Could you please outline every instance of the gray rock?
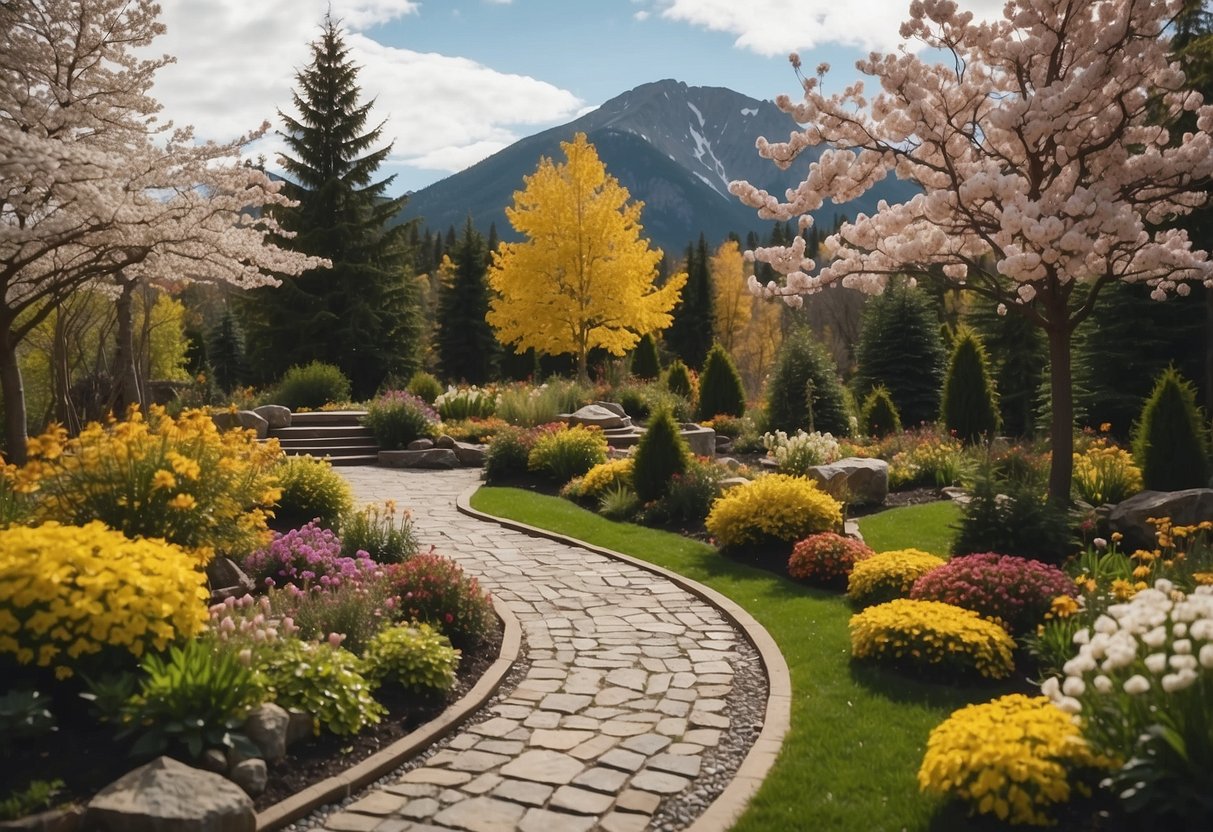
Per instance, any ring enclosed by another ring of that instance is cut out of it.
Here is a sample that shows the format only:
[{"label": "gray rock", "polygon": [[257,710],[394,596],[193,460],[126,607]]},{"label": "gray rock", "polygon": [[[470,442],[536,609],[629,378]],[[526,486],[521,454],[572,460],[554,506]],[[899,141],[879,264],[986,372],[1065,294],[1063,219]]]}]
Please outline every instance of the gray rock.
[{"label": "gray rock", "polygon": [[736,471],[740,469],[741,465],[740,461],[735,458],[727,456],[717,458],[717,462],[732,471]]},{"label": "gray rock", "polygon": [[1170,492],[1144,491],[1116,505],[1108,515],[1109,530],[1125,535],[1121,550],[1130,553],[1139,548],[1150,550],[1155,547],[1155,528],[1146,522],[1147,518],[1169,517],[1175,525],[1189,525],[1213,518],[1213,489],[1200,488]]},{"label": "gray rock", "polygon": [[79,832],[83,827],[84,807],[74,804],[49,810],[17,819],[0,822],[0,832]]},{"label": "gray rock", "polygon": [[434,441],[434,446],[441,449],[454,449],[456,445],[456,441],[448,435],[443,434],[438,436]]},{"label": "gray rock", "polygon": [[747,484],[751,481],[745,477],[737,476],[722,479],[718,484],[719,491],[723,493],[734,488]]},{"label": "gray rock", "polygon": [[443,448],[434,448],[429,450],[380,451],[378,457],[379,464],[388,467],[439,469],[452,469],[458,467],[459,460],[454,450]]},{"label": "gray rock", "polygon": [[270,429],[283,428],[290,427],[292,415],[291,410],[285,406],[269,404],[254,408],[253,412],[262,418],[266,421]]},{"label": "gray rock", "polygon": [[420,438],[410,442],[406,445],[407,450],[428,450],[434,448],[434,441],[428,438]]},{"label": "gray rock", "polygon": [[224,774],[229,769],[227,757],[223,751],[217,748],[211,748],[205,750],[199,760],[199,764],[203,769],[220,774]]},{"label": "gray rock", "polygon": [[844,521],[844,536],[854,539],[861,543],[865,542],[857,521],[849,519]]},{"label": "gray rock", "polygon": [[598,404],[592,404],[581,408],[572,414],[563,414],[559,417],[570,425],[582,425],[595,426],[605,430],[628,427],[631,423],[630,418],[625,415],[621,416],[613,410]]},{"label": "gray rock", "polygon": [[254,411],[246,410],[239,411],[221,411],[212,413],[211,418],[220,431],[225,431],[235,429],[253,429],[258,439],[264,439],[268,434],[269,423]]},{"label": "gray rock", "polygon": [[622,405],[618,403],[602,401],[596,401],[591,403],[592,406],[603,408],[612,412],[621,417],[627,417],[628,415]]},{"label": "gray rock", "polygon": [[213,592],[221,597],[240,597],[253,591],[255,587],[254,581],[246,574],[240,568],[235,562],[226,557],[219,556],[212,559],[206,566],[206,571],[208,582]]},{"label": "gray rock", "polygon": [[250,712],[244,723],[244,732],[260,751],[266,760],[275,761],[285,757],[290,716],[285,709],[275,703],[264,703]]},{"label": "gray rock", "polygon": [[466,467],[480,467],[484,465],[486,457],[486,447],[482,445],[456,442],[454,450],[460,464]]},{"label": "gray rock", "polygon": [[116,832],[256,832],[256,818],[252,801],[243,789],[220,775],[196,769],[167,757],[161,757],[128,773],[100,791],[89,803],[85,819],[86,828]]},{"label": "gray rock", "polygon": [[714,459],[716,452],[716,430],[698,424],[689,422],[680,424],[680,433],[685,440],[693,454]]},{"label": "gray rock", "polygon": [[244,790],[248,795],[255,796],[261,794],[266,788],[268,776],[266,762],[258,758],[252,758],[240,762],[233,766],[229,773],[230,779]]},{"label": "gray rock", "polygon": [[307,741],[315,736],[315,718],[310,714],[302,711],[290,710],[288,714],[289,718],[286,737],[286,743],[288,748],[302,741]]},{"label": "gray rock", "polygon": [[856,505],[878,505],[884,502],[888,494],[888,463],[880,459],[846,458],[826,465],[814,466],[808,469],[808,475],[830,494]]}]

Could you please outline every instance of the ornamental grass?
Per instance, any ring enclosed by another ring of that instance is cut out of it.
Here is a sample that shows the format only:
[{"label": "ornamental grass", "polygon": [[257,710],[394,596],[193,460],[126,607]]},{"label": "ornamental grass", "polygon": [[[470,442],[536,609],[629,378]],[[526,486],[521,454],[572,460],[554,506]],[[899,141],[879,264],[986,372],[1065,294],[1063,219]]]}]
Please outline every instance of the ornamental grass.
[{"label": "ornamental grass", "polygon": [[1005,678],[1012,673],[1015,642],[1002,626],[981,617],[975,612],[941,602],[898,599],[871,607],[852,616],[849,623],[853,658],[869,659],[912,672],[929,671],[943,675],[954,673],[997,679]]},{"label": "ornamental grass", "polygon": [[1046,697],[1009,694],[989,702],[960,708],[931,732],[917,779],[922,792],[963,800],[974,814],[990,815],[1014,825],[1052,825],[1057,822],[1051,810],[1068,802],[1073,792],[1090,793],[1083,776],[1107,765],[1107,759],[1094,752],[1081,735],[1079,727]]},{"label": "ornamental grass", "polygon": [[850,574],[847,585],[847,594],[855,606],[861,608],[909,596],[916,581],[924,575],[946,563],[945,559],[917,549],[909,548],[879,553],[856,563]]}]

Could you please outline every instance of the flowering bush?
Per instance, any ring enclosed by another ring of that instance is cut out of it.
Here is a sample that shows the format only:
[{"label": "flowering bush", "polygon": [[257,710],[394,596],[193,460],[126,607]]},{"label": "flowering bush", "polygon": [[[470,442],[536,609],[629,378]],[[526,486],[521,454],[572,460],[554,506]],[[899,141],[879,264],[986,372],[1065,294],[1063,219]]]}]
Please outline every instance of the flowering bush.
[{"label": "flowering bush", "polygon": [[583,425],[579,425],[541,433],[529,451],[527,466],[530,471],[539,472],[561,484],[565,483],[576,476],[583,475],[596,465],[605,462],[608,446],[605,436],[599,429]]},{"label": "flowering bush", "polygon": [[231,554],[245,553],[268,539],[265,508],[275,503],[281,495],[272,476],[281,453],[275,440],[260,444],[251,430],[219,431],[207,413],[197,410],[183,412],[176,420],[154,405],[146,420],[133,408],[126,421],[89,424],[79,435],[69,440],[61,427],[30,441],[28,467],[39,482],[38,516],[43,519],[79,525],[98,520],[130,537],[162,538],[194,553],[199,564],[209,561],[216,549]]},{"label": "flowering bush", "polygon": [[831,532],[822,532],[808,537],[798,542],[793,549],[788,565],[789,575],[795,579],[819,586],[834,586],[844,583],[856,562],[872,556],[874,552],[860,541]]},{"label": "flowering bush", "polygon": [[205,576],[178,547],[160,540],[132,540],[94,520],[81,528],[49,522],[37,527],[14,527],[0,531],[0,653],[12,654],[19,663],[54,669],[57,678],[70,677],[84,656],[121,650],[140,658],[148,649],[165,650],[172,641],[193,636],[202,630],[207,617]]},{"label": "flowering bush", "polygon": [[856,563],[850,573],[846,592],[855,606],[863,607],[909,596],[916,581],[924,575],[946,563],[943,558],[915,549],[904,549],[879,553]]},{"label": "flowering bush", "polygon": [[483,444],[487,443],[498,433],[508,427],[508,423],[497,417],[489,417],[463,420],[445,421],[442,426],[442,432],[456,441]]},{"label": "flowering bush", "polygon": [[338,528],[342,515],[351,510],[353,500],[351,488],[345,479],[335,471],[329,461],[308,456],[285,456],[274,470],[282,493],[274,515],[278,528],[293,526],[315,519],[326,528]]},{"label": "flowering bush", "polygon": [[657,513],[667,520],[688,522],[697,524],[703,522],[720,492],[720,481],[727,476],[726,469],[709,459],[690,457],[685,472],[672,474],[666,493],[655,507]]},{"label": "flowering bush", "polygon": [[486,452],[485,467],[485,478],[488,483],[498,482],[526,474],[530,451],[545,428],[536,428],[532,429],[513,427],[504,429],[495,435]]},{"label": "flowering bush", "polygon": [[0,456],[0,529],[15,524],[24,523],[32,516],[35,506],[33,495],[38,489],[38,477],[40,472],[28,467],[23,468],[6,462]]},{"label": "flowering bush", "polygon": [[1059,596],[1077,596],[1078,592],[1073,580],[1059,568],[1036,560],[993,553],[981,553],[954,558],[917,579],[909,595],[912,599],[941,601],[975,611],[988,618],[1000,620],[1014,636],[1031,632],[1041,623]]},{"label": "flowering bush", "polygon": [[279,617],[273,612],[270,596],[255,597],[247,594],[237,598],[230,596],[209,608],[208,630],[221,647],[235,649],[275,642],[282,636],[288,637],[299,633],[291,617]]},{"label": "flowering bush", "polygon": [[327,588],[349,581],[359,582],[378,573],[381,567],[364,552],[357,552],[354,557],[343,556],[341,540],[329,529],[323,528],[313,521],[298,529],[276,535],[268,547],[251,552],[243,561],[244,571],[260,585],[279,586],[289,583],[301,587],[314,584]]},{"label": "flowering bush", "polygon": [[723,549],[780,542],[791,543],[810,534],[836,529],[842,525],[841,505],[808,479],[781,474],[768,474],[729,490],[714,502],[706,520],[706,528]]},{"label": "flowering bush", "polygon": [[1094,506],[1110,503],[1118,503],[1142,490],[1143,484],[1141,471],[1135,463],[1131,453],[1100,438],[1092,442],[1084,452],[1073,454],[1073,483],[1075,492],[1080,499]]},{"label": "flowering bush", "polygon": [[399,512],[394,501],[386,500],[382,505],[370,504],[344,518],[341,525],[341,538],[342,554],[348,557],[355,557],[359,551],[364,552],[379,564],[399,562],[418,552],[418,545],[413,529],[411,510]]},{"label": "flowering bush", "polygon": [[403,620],[431,623],[441,629],[457,647],[466,648],[476,646],[487,636],[493,617],[489,593],[481,590],[476,579],[465,575],[459,565],[451,559],[430,552],[417,555],[402,563],[387,568],[387,579],[393,593],[399,597],[398,615]]},{"label": "flowering bush", "polygon": [[360,656],[366,646],[379,631],[393,622],[399,602],[385,577],[374,577],[363,581],[349,581],[328,586],[312,586],[302,589],[292,584],[270,590],[268,595],[273,617],[283,622],[290,621],[292,631],[307,640],[329,640]]},{"label": "flowering bush", "polygon": [[584,476],[571,480],[562,491],[562,496],[576,500],[597,501],[609,490],[620,487],[631,487],[634,464],[634,457],[626,457],[621,459],[609,460],[594,466]]},{"label": "flowering bush", "polygon": [[889,462],[889,487],[895,489],[917,486],[931,486],[942,487],[957,484],[964,466],[963,443],[957,438],[930,427],[925,427],[892,435],[881,442],[879,456]]},{"label": "flowering bush", "polygon": [[361,660],[351,652],[331,643],[304,642],[298,639],[286,639],[272,649],[265,649],[257,655],[257,669],[269,698],[283,708],[302,711],[312,715],[317,726],[339,735],[355,734],[372,724],[377,724],[386,711],[372,696],[373,685],[363,674],[364,666]]},{"label": "flowering bush", "polygon": [[400,450],[416,439],[437,436],[438,413],[422,399],[406,391],[389,391],[380,395],[367,406],[367,411],[362,423],[370,429],[383,450]]},{"label": "flowering bush", "polygon": [[406,690],[417,692],[446,691],[454,686],[461,653],[453,648],[447,637],[427,624],[422,623],[414,626],[397,626],[384,629],[371,639],[363,658],[367,669],[366,675],[378,684],[390,682]]},{"label": "flowering bush", "polygon": [[779,472],[796,476],[805,476],[810,467],[836,461],[839,457],[839,444],[830,433],[822,433],[818,432],[806,433],[802,430],[797,430],[796,434],[790,437],[783,431],[763,434],[763,445],[767,450],[769,455],[777,464]]},{"label": "flowering bush", "polygon": [[1082,717],[1085,736],[1097,751],[1125,763],[1110,779],[1128,809],[1179,820],[1182,828],[1208,828],[1213,819],[1213,587],[1201,586],[1186,596],[1166,580],[1158,580],[1153,587],[1138,591],[1128,602],[1111,605],[1090,627],[1076,633],[1077,655],[1064,665],[1064,675],[1047,678],[1041,688],[1064,712]]},{"label": "flowering bush", "polygon": [[960,708],[931,732],[917,779],[922,792],[955,797],[967,802],[974,813],[992,815],[1011,824],[1050,825],[1056,822],[1049,811],[1070,799],[1073,779],[1078,790],[1087,791],[1082,773],[1107,765],[1106,759],[1093,752],[1072,720],[1046,697],[1011,694],[989,702]]},{"label": "flowering bush", "polygon": [[1005,629],[971,611],[940,602],[899,599],[867,608],[852,616],[849,624],[853,658],[872,659],[904,669],[919,671],[928,669],[945,675],[950,673],[975,674],[990,678],[1004,678],[1012,673],[1015,642]]},{"label": "flowering bush", "polygon": [[489,390],[483,390],[475,386],[460,388],[450,387],[433,402],[434,406],[442,420],[462,420],[476,418],[486,418],[494,415],[496,409],[497,397],[495,393]]}]

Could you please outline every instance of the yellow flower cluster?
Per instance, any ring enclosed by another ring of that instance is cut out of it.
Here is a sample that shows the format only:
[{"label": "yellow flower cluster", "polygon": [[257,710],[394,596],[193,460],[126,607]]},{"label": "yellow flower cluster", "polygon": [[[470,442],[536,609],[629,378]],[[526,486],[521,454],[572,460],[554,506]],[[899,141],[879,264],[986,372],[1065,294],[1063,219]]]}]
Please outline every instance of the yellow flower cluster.
[{"label": "yellow flower cluster", "polygon": [[923,575],[946,563],[945,559],[920,550],[910,548],[879,553],[856,563],[848,579],[847,594],[856,606],[864,607],[908,596],[916,580]]},{"label": "yellow flower cluster", "polygon": [[[1075,723],[1046,697],[1011,694],[992,701],[960,708],[931,732],[917,778],[921,791],[942,796],[954,796],[969,803],[974,813],[992,815],[1011,824],[1048,825],[1055,822],[1049,810],[1068,801],[1073,790],[1070,779],[1080,770],[1108,766],[1108,762],[1089,747]],[[1081,779],[1075,784],[1079,790],[1086,790]]]},{"label": "yellow flower cluster", "polygon": [[743,485],[731,489],[715,501],[706,520],[706,528],[723,548],[775,542],[794,542],[814,533],[837,530],[842,524],[841,504],[807,478],[780,474],[767,474]]},{"label": "yellow flower cluster", "polygon": [[1084,501],[1094,506],[1119,502],[1141,491],[1143,487],[1142,475],[1129,452],[1101,438],[1092,442],[1084,452],[1073,454],[1073,482],[1076,493]]},{"label": "yellow flower cluster", "polygon": [[179,547],[159,540],[131,540],[95,521],[79,528],[51,522],[35,527],[17,526],[0,531],[0,652],[14,655],[19,663],[53,668],[58,678],[70,677],[79,658],[114,646],[139,657],[147,648],[164,649],[171,641],[200,633],[207,619],[205,574],[195,568]]},{"label": "yellow flower cluster", "polygon": [[580,480],[578,491],[581,498],[592,500],[597,500],[610,489],[620,486],[631,487],[634,464],[634,457],[627,457],[622,459],[612,460],[597,465],[590,469]]},{"label": "yellow flower cluster", "polygon": [[1014,641],[1004,628],[972,611],[941,602],[899,599],[871,607],[851,617],[849,624],[853,658],[874,659],[910,669],[932,668],[976,672],[987,678],[1004,678],[1013,672]]},{"label": "yellow flower cluster", "polygon": [[276,441],[259,444],[253,431],[219,431],[206,411],[187,411],[174,420],[161,408],[153,407],[146,419],[133,408],[123,422],[111,419],[105,424],[91,423],[76,438],[68,439],[60,427],[30,441],[25,476],[36,481],[39,519],[75,524],[98,520],[130,537],[160,537],[191,551],[201,564],[209,560],[216,549],[231,553],[250,551],[267,539],[266,512],[281,496],[271,470],[281,454]]}]

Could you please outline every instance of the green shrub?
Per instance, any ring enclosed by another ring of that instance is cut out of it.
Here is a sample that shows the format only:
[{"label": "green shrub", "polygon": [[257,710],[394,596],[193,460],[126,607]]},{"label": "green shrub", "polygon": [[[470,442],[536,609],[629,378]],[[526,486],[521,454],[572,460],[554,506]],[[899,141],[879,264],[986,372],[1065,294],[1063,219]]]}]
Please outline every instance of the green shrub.
[{"label": "green shrub", "polygon": [[439,628],[457,648],[465,649],[479,644],[486,638],[495,619],[489,594],[481,589],[476,578],[466,575],[454,560],[430,552],[419,554],[400,564],[387,568],[387,581],[393,593],[401,599],[398,615],[404,620],[429,623]]},{"label": "green shrub", "polygon": [[570,481],[561,492],[561,496],[575,500],[597,502],[607,490],[622,486],[631,489],[634,461],[634,456],[610,460],[593,467],[583,476]]},{"label": "green shrub", "polygon": [[267,647],[258,658],[258,668],[270,698],[281,707],[310,714],[321,728],[337,735],[352,735],[378,722],[387,711],[372,697],[372,685],[363,674],[363,665],[360,659],[348,650],[325,643],[306,642],[293,638],[285,639]]},{"label": "green shrub", "polygon": [[263,694],[251,669],[240,661],[235,652],[218,649],[211,639],[196,638],[170,648],[167,654],[148,653],[141,663],[142,676],[138,692],[123,708],[124,727],[119,736],[138,735],[132,754],[139,757],[150,757],[181,747],[195,760],[208,748],[233,749],[250,756],[259,755],[250,740],[238,731],[249,709],[262,700]]},{"label": "green shrub", "polygon": [[933,570],[944,565],[945,559],[923,551],[910,548],[879,553],[858,561],[854,565],[848,578],[846,593],[855,607],[866,607],[887,602],[895,599],[909,597],[916,581]]},{"label": "green shrub", "polygon": [[354,557],[359,550],[367,552],[374,561],[383,564],[400,562],[415,554],[418,550],[418,543],[414,534],[411,511],[399,512],[394,501],[389,500],[381,505],[370,504],[357,511],[346,514],[341,522],[341,554],[346,557]]},{"label": "green shrub", "polygon": [[268,596],[272,614],[279,619],[291,618],[300,638],[311,640],[321,640],[335,637],[343,648],[359,656],[377,632],[388,623],[387,613],[391,608],[391,588],[387,581],[368,575],[337,582],[319,581],[303,590],[292,584],[270,590]]},{"label": "green shrub", "polygon": [[694,398],[694,383],[689,369],[681,359],[676,359],[669,367],[666,373],[665,385],[669,392],[689,400]]},{"label": "green shrub", "polygon": [[886,387],[879,385],[865,397],[861,410],[860,423],[861,431],[871,436],[882,437],[901,432],[902,426],[900,416]]},{"label": "green shrub", "polygon": [[708,531],[723,549],[738,549],[747,546],[794,542],[817,532],[838,530],[842,523],[841,504],[808,479],[780,474],[766,474],[744,485],[730,489],[715,501],[705,522]]},{"label": "green shrub", "polygon": [[637,420],[645,421],[655,412],[662,409],[670,410],[677,421],[690,421],[692,413],[691,401],[684,397],[671,392],[658,382],[640,385],[633,384],[621,386],[614,391],[614,397],[629,416]]},{"label": "green shrub", "polygon": [[621,521],[633,518],[640,507],[640,500],[631,488],[622,484],[618,484],[609,488],[599,496],[597,509],[600,514],[608,519]]},{"label": "green shrub", "polygon": [[800,328],[789,335],[783,343],[766,389],[767,429],[792,433],[799,429],[830,433],[836,436],[850,436],[850,418],[846,410],[844,394],[833,361],[825,348],[807,328]]},{"label": "green shrub", "polygon": [[441,383],[434,375],[424,371],[417,371],[410,379],[406,387],[408,392],[432,406],[437,398],[445,391]]},{"label": "green shrub", "polygon": [[370,402],[362,423],[371,430],[381,448],[385,450],[400,450],[406,448],[408,444],[419,438],[432,438],[436,436],[439,418],[437,412],[422,400],[410,393],[402,391],[388,391]]},{"label": "green shrub", "polygon": [[543,433],[536,439],[528,455],[527,466],[530,471],[540,473],[561,485],[576,476],[583,475],[596,465],[606,461],[608,445],[606,439],[600,430],[584,425]]},{"label": "green shrub", "polygon": [[710,461],[701,461],[692,456],[689,460],[685,471],[671,477],[666,495],[659,501],[659,509],[667,520],[697,524],[703,522],[720,492],[720,482],[725,476],[724,468]]},{"label": "green shrub", "polygon": [[327,404],[349,402],[351,393],[351,382],[337,366],[315,361],[305,366],[293,366],[286,371],[278,383],[274,396],[275,402],[294,410],[319,408]]},{"label": "green shrub", "polygon": [[55,717],[49,709],[47,701],[39,691],[30,689],[14,689],[0,694],[0,754],[13,747],[14,742],[42,736],[57,730]]},{"label": "green shrub", "polygon": [[506,389],[497,394],[496,415],[510,424],[525,427],[535,427],[556,421],[558,414],[573,412],[591,401],[593,391],[574,382],[556,379],[538,387],[521,385]]},{"label": "green shrub", "polygon": [[661,366],[656,341],[652,333],[646,333],[639,340],[632,354],[630,370],[631,375],[639,379],[651,380],[657,378],[661,372]]},{"label": "green shrub", "polygon": [[719,344],[715,344],[707,355],[700,379],[698,410],[698,419],[707,420],[721,414],[739,417],[743,415],[745,410],[745,392],[739,373],[727,351]]},{"label": "green shrub", "polygon": [[1196,388],[1171,366],[1161,374],[1144,406],[1134,431],[1133,444],[1134,455],[1141,470],[1145,488],[1150,490],[1171,491],[1205,487],[1209,484],[1210,467],[1208,435],[1202,413],[1196,403]]},{"label": "green shrub", "polygon": [[328,461],[307,456],[285,456],[274,471],[282,493],[276,508],[275,525],[282,528],[293,528],[318,518],[321,526],[335,530],[339,529],[342,516],[352,509],[352,492],[346,480],[336,472]]},{"label": "green shrub", "polygon": [[997,402],[997,394],[992,383],[988,356],[978,334],[967,328],[962,328],[956,336],[948,366],[941,406],[941,419],[949,430],[967,444],[994,436],[998,430],[1000,418]]},{"label": "green shrub", "polygon": [[418,693],[445,692],[454,686],[461,653],[452,647],[447,637],[427,624],[420,623],[414,626],[396,626],[382,629],[370,642],[363,657],[366,668],[366,676],[377,684],[391,683],[405,690]]},{"label": "green shrub", "polygon": [[636,447],[632,477],[633,488],[641,501],[646,502],[659,499],[668,492],[670,480],[674,475],[684,473],[691,455],[689,448],[680,433],[678,425],[669,411],[663,410],[653,415]]},{"label": "green shrub", "polygon": [[486,418],[494,415],[496,408],[496,394],[474,386],[468,387],[450,388],[433,402],[442,420],[462,420],[474,418]]},{"label": "green shrub", "polygon": [[987,473],[978,477],[971,492],[971,500],[964,510],[952,552],[959,555],[997,550],[1002,553],[1038,559],[1059,564],[1071,549],[1068,511],[1051,504],[1036,485],[1013,480],[997,481]]},{"label": "green shrub", "polygon": [[24,789],[10,793],[0,801],[0,821],[17,820],[53,807],[55,802],[55,798],[65,787],[65,782],[59,779],[49,780],[32,780]]},{"label": "green shrub", "polygon": [[486,482],[491,484],[526,475],[528,469],[527,465],[530,452],[539,434],[539,431],[517,427],[507,427],[498,432],[489,444],[486,454],[484,473]]}]

